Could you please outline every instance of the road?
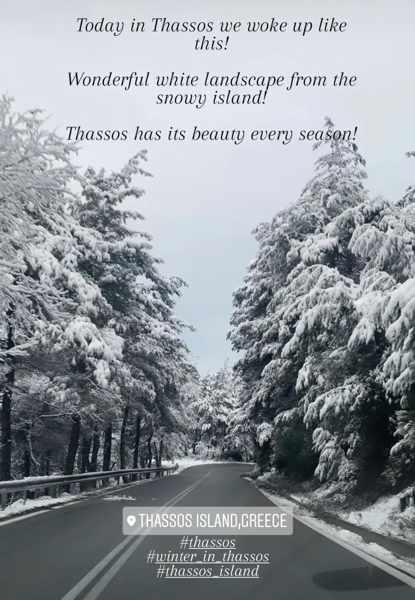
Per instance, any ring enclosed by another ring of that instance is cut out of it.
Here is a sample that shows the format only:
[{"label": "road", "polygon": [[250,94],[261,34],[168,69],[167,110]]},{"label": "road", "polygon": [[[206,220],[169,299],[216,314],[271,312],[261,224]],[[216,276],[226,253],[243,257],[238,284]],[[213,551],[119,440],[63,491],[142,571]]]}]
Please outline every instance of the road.
[{"label": "road", "polygon": [[5,600],[148,600],[153,599],[214,600],[320,600],[333,599],[356,600],[408,600],[414,597],[415,590],[296,520],[293,536],[240,536],[236,537],[237,553],[270,553],[270,565],[261,565],[260,579],[157,579],[156,565],[147,563],[147,553],[153,549],[158,553],[178,550],[179,538],[171,536],[122,537],[121,528],[121,514],[123,506],[162,506],[169,502],[181,506],[264,506],[272,504],[252,484],[241,476],[247,469],[246,465],[218,464],[190,468],[177,475],[132,486],[118,493],[131,499],[122,501],[111,501],[98,497],[54,509],[0,527],[0,597]]}]

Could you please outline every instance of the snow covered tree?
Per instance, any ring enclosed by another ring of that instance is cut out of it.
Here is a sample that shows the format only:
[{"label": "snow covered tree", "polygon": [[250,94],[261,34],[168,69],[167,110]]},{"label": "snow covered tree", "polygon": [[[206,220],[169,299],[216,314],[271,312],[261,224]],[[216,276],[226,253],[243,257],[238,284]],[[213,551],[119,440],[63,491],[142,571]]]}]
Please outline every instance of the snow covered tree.
[{"label": "snow covered tree", "polygon": [[[141,428],[143,423],[168,433],[181,427],[181,388],[192,370],[181,335],[185,326],[175,317],[174,307],[184,283],[177,278],[167,279],[158,272],[160,261],[152,256],[148,235],[131,231],[129,223],[142,217],[134,211],[128,211],[122,203],[140,198],[143,192],[133,186],[134,175],[145,174],[138,163],[146,158],[144,153],[135,157],[118,173],[107,174],[90,169],[82,176],[72,167],[71,157],[75,149],[56,136],[45,131],[39,110],[14,116],[10,99],[4,98],[0,104],[0,199],[3,211],[0,226],[3,235],[0,241],[0,311],[3,317],[0,328],[2,469],[0,477],[7,479],[12,476],[12,438],[14,434],[16,455],[27,475],[32,467],[41,472],[63,467],[65,473],[73,473],[77,458],[80,471],[97,468],[102,430],[104,429],[103,466],[109,470],[114,429],[118,430],[120,466],[127,466],[126,436],[133,411],[135,427],[134,466],[138,464]],[[161,438],[157,448],[157,461],[161,460],[163,443]],[[13,394],[18,401],[11,420]],[[65,438],[69,441],[66,453],[62,452]],[[81,187],[81,198],[74,191]]]},{"label": "snow covered tree", "polygon": [[194,437],[194,446],[196,453],[205,452],[209,455],[217,457],[227,455],[236,448],[231,437],[229,428],[231,417],[236,407],[237,400],[235,383],[231,369],[226,366],[216,372],[208,374],[201,379],[198,394],[192,406],[195,420]]},{"label": "snow covered tree", "polygon": [[[402,454],[402,460],[412,466],[410,412],[411,379],[407,351],[411,330],[402,324],[411,322],[401,315],[410,299],[410,279],[413,275],[414,224],[410,189],[402,202],[395,205],[381,199],[370,200],[363,186],[364,162],[353,143],[330,143],[329,152],[318,158],[316,173],[297,203],[277,216],[268,227],[262,225],[258,257],[252,264],[244,286],[235,295],[235,309],[230,336],[235,348],[244,352],[237,366],[245,384],[245,421],[256,427],[258,451],[257,460],[265,466],[273,465],[291,475],[300,471],[305,477],[314,469],[319,479],[338,478],[359,484],[376,479],[387,464],[394,426],[399,440],[392,449],[393,457]],[[302,466],[297,460],[301,448],[306,450]]]},{"label": "snow covered tree", "polygon": [[63,274],[49,247],[66,229],[65,205],[71,196],[68,184],[75,174],[69,160],[73,149],[53,134],[44,130],[39,110],[21,114],[13,114],[11,98],[3,97],[0,102],[0,195],[1,209],[0,232],[0,311],[2,315],[2,339],[0,359],[3,367],[1,427],[2,432],[0,477],[8,480],[11,476],[12,426],[11,422],[12,400],[19,358],[39,344],[47,335],[47,324],[51,322],[62,322],[67,306],[62,296],[62,291],[54,283]]},{"label": "snow covered tree", "polygon": [[244,285],[235,295],[235,309],[230,336],[235,348],[244,353],[236,366],[244,382],[242,395],[245,399],[239,419],[256,431],[257,462],[264,468],[274,467],[290,476],[309,477],[313,469],[320,480],[334,479],[343,481],[357,490],[372,483],[397,484],[414,479],[414,391],[412,338],[415,231],[413,191],[410,187],[400,202],[394,204],[381,198],[370,199],[363,186],[365,164],[354,144],[331,144],[329,151],[318,159],[316,175],[306,187],[299,201],[260,229],[258,257],[252,264]]},{"label": "snow covered tree", "polygon": [[[135,465],[138,459],[137,441],[141,433],[146,433],[148,462],[155,455],[160,460],[165,435],[180,427],[181,400],[179,391],[189,372],[187,350],[181,338],[184,326],[174,315],[174,306],[184,284],[179,278],[166,278],[161,275],[159,268],[161,261],[152,256],[149,234],[131,230],[131,223],[142,220],[141,214],[135,210],[127,210],[124,203],[139,200],[145,191],[132,185],[134,175],[149,175],[140,165],[147,157],[143,152],[132,158],[120,172],[107,175],[104,171],[96,172],[91,168],[87,170],[82,181],[82,199],[76,208],[76,215],[83,226],[92,227],[100,233],[105,245],[104,258],[98,261],[87,261],[79,266],[95,281],[111,308],[110,325],[123,340],[123,362],[124,370],[123,397],[124,401],[120,445],[120,466],[126,466],[126,448],[125,439],[131,414],[135,413]],[[158,451],[152,453],[157,439]]]},{"label": "snow covered tree", "polygon": [[[310,352],[321,353],[331,338],[339,335],[338,327],[342,325],[341,309],[347,305],[347,291],[342,292],[342,275],[331,265],[342,264],[341,271],[349,274],[354,268],[348,252],[341,252],[335,239],[324,231],[330,221],[349,207],[355,207],[367,196],[362,182],[365,178],[364,162],[355,145],[341,141],[330,141],[328,151],[319,157],[316,163],[316,174],[305,188],[300,198],[293,206],[277,215],[269,225],[263,225],[258,229],[259,251],[256,260],[252,263],[244,285],[234,296],[235,308],[231,323],[230,338],[235,349],[244,352],[236,367],[245,385],[247,419],[257,425],[257,459],[265,465],[271,461],[272,448],[277,442],[273,440],[274,418],[291,410],[298,436],[298,411],[297,376],[303,362]],[[324,328],[324,323],[331,328],[318,336],[315,328]],[[304,444],[309,436],[303,425]],[[328,119],[325,126],[333,126]],[[340,311],[337,318],[334,311]],[[285,429],[290,426],[286,420]]]},{"label": "snow covered tree", "polygon": [[[407,190],[402,199],[382,220],[382,234],[375,250],[380,256],[384,256],[392,276],[388,287],[389,291],[380,306],[379,311],[388,345],[383,362],[382,381],[391,404],[395,411],[393,421],[394,444],[391,449],[390,467],[392,483],[413,481],[415,474],[415,363],[414,336],[415,264],[415,200],[414,187]],[[412,157],[415,153],[407,153]]]}]

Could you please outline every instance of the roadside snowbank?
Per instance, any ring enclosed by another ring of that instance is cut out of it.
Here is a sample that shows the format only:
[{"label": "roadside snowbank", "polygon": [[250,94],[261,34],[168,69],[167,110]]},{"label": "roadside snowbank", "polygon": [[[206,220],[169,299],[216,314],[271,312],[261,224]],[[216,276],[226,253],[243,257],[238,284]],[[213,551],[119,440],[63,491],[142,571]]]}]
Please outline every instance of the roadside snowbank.
[{"label": "roadside snowbank", "polygon": [[[77,494],[64,493],[57,497],[46,496],[42,496],[35,499],[26,499],[26,501],[22,498],[16,500],[10,504],[4,509],[0,510],[0,520],[26,513],[57,505],[61,505],[75,501],[87,499],[93,497],[105,496],[103,500],[112,500],[117,501],[128,499],[118,494],[128,488],[134,486],[142,485],[154,479],[144,479],[136,482],[120,483],[122,484],[113,483],[102,489],[87,491]],[[134,500],[134,498],[128,498],[130,500]],[[44,479],[47,480],[46,476]]]},{"label": "roadside snowbank", "polygon": [[261,488],[259,488],[262,493],[280,508],[292,511],[295,518],[325,536],[335,541],[336,539],[348,545],[369,556],[384,562],[393,567],[401,570],[415,578],[415,563],[408,559],[399,558],[391,552],[383,547],[375,543],[367,543],[357,534],[330,524],[308,513],[307,509],[298,507],[296,503]]},{"label": "roadside snowbank", "polygon": [[382,534],[396,537],[415,544],[415,507],[411,506],[401,513],[400,509],[398,496],[392,495],[380,499],[371,506],[359,511],[346,511],[339,513],[340,518],[352,523]]},{"label": "roadside snowbank", "polygon": [[415,544],[415,506],[408,507],[405,511],[401,512],[399,498],[413,487],[403,490],[399,495],[393,495],[385,496],[377,500],[374,504],[359,510],[330,510],[330,503],[334,500],[344,500],[336,485],[332,485],[306,494],[290,494],[290,497],[305,505],[322,505],[326,511],[354,525],[362,527],[380,534],[393,537],[410,543]]},{"label": "roadside snowbank", "polygon": [[15,501],[2,510],[0,510],[0,519],[3,518],[17,515],[23,513],[55,505],[64,504],[78,499],[82,496],[65,493],[56,498],[48,496],[44,496],[34,499],[27,499],[25,502],[22,498]]}]

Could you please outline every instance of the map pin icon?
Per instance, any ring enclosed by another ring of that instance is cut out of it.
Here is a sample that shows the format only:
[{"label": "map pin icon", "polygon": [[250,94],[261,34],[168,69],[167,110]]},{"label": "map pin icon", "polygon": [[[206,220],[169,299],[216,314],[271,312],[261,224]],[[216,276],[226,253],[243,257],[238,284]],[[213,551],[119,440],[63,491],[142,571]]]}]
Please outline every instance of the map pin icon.
[{"label": "map pin icon", "polygon": [[136,523],[136,517],[133,515],[128,515],[126,519],[127,524],[131,527],[133,527]]}]

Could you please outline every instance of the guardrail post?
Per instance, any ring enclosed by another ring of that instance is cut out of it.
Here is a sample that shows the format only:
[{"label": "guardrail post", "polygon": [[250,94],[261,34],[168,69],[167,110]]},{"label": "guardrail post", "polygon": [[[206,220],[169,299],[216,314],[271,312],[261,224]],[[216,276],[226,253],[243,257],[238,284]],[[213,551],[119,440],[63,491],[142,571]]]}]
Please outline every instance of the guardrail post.
[{"label": "guardrail post", "polygon": [[0,494],[0,498],[1,508],[4,510],[6,507],[8,502],[7,499],[7,493],[2,493]]}]

